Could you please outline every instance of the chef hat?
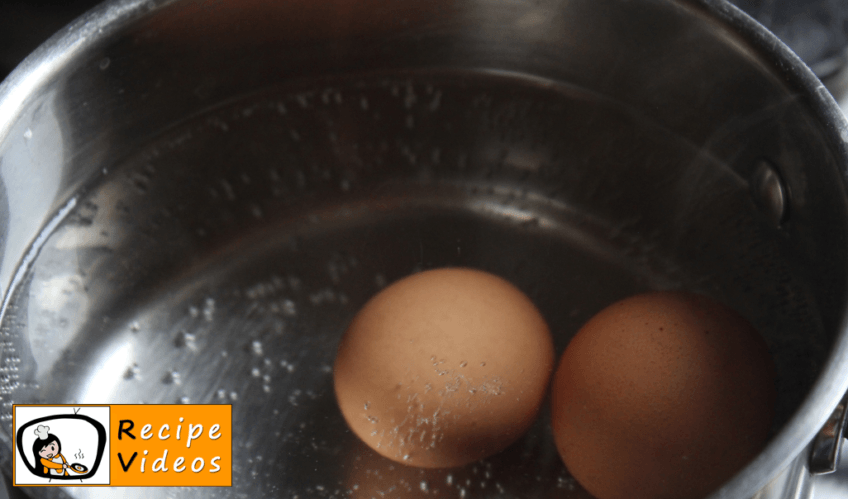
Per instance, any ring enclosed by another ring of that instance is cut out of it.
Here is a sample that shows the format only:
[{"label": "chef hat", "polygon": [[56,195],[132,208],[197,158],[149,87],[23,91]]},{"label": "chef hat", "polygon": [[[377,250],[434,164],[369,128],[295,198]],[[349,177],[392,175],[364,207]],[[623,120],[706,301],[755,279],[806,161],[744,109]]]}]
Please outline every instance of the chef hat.
[{"label": "chef hat", "polygon": [[35,429],[35,433],[39,440],[40,439],[45,439],[48,437],[49,427],[44,425],[40,425]]}]

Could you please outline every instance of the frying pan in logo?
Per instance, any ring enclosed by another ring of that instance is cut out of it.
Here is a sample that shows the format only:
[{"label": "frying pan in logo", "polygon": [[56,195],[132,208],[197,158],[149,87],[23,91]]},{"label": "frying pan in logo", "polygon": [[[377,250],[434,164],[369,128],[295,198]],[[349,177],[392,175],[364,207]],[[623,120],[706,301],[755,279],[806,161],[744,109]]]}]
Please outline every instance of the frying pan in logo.
[{"label": "frying pan in logo", "polygon": [[78,463],[73,463],[68,467],[72,470],[78,473],[84,473],[88,472],[88,467],[82,464]]}]

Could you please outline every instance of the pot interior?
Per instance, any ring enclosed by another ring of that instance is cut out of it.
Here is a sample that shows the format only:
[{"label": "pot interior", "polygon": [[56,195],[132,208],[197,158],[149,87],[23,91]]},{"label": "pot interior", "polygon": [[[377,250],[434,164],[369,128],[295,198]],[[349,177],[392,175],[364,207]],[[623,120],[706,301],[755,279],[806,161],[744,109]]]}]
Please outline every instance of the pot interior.
[{"label": "pot interior", "polygon": [[[551,439],[547,407],[530,433],[501,454],[458,470],[422,470],[399,466],[372,453],[349,432],[335,404],[331,372],[338,340],[357,309],[383,286],[416,271],[445,266],[468,266],[488,270],[513,282],[537,304],[551,327],[559,355],[584,321],[614,301],[645,290],[683,288],[708,294],[741,312],[763,334],[776,361],[778,397],[775,436],[797,411],[822,369],[842,317],[845,287],[845,198],[833,151],[801,97],[751,61],[749,52],[714,34],[712,39],[733,64],[751,64],[767,91],[735,81],[713,81],[722,110],[704,111],[703,122],[686,124],[694,101],[681,98],[679,115],[620,95],[601,80],[595,85],[499,62],[489,69],[442,67],[371,69],[290,78],[209,97],[149,135],[134,135],[140,122],[111,116],[114,129],[96,133],[62,132],[63,140],[80,148],[63,157],[62,185],[53,212],[60,214],[10,297],[2,325],[5,340],[2,368],[3,427],[9,434],[11,403],[190,403],[233,404],[233,488],[202,492],[207,497],[367,497],[395,489],[407,497],[588,497],[563,466]],[[776,174],[789,201],[780,220],[754,187],[763,163]],[[98,69],[100,88],[132,83],[132,66],[118,58]],[[197,489],[128,489],[124,497],[195,497]],[[702,77],[668,72],[654,76],[680,89]],[[109,495],[106,489],[68,488],[70,497]],[[717,28],[690,12],[686,17],[706,34]],[[78,108],[58,98],[55,113],[79,113]],[[114,38],[102,50],[124,48],[125,38]],[[79,88],[81,77],[68,77],[61,88]],[[34,495],[54,493],[47,489],[31,489]]]}]

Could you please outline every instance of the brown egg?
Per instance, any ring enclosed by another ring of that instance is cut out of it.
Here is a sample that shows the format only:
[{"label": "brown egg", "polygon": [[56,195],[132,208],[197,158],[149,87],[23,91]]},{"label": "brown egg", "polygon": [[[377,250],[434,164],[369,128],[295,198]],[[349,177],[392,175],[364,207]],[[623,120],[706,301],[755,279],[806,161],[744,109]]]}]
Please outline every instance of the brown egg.
[{"label": "brown egg", "polygon": [[498,452],[520,437],[532,424],[546,392],[554,360],[553,345],[547,325],[532,302],[517,288],[497,276],[477,270],[456,268],[432,270],[415,274],[392,284],[370,300],[356,316],[342,338],[334,368],[335,393],[342,413],[353,432],[379,454],[405,464],[424,467],[451,467],[466,464]]},{"label": "brown egg", "polygon": [[773,364],[764,340],[741,315],[707,297],[685,292],[654,292],[631,297],[607,307],[583,326],[567,347],[555,374],[552,389],[552,424],[557,448],[571,474],[598,499],[704,498],[757,455],[767,439],[773,416],[775,393]]}]

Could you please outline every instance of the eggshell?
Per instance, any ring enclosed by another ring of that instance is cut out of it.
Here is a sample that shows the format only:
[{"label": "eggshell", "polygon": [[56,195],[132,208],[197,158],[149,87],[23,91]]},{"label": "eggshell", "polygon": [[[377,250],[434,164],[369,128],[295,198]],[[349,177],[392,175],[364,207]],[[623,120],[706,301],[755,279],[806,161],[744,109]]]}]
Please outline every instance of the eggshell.
[{"label": "eggshell", "polygon": [[607,307],[585,324],[565,349],[552,383],[552,424],[556,445],[569,471],[591,493],[599,499],[702,498],[723,484],[760,452],[769,434],[775,402],[774,367],[764,340],[741,315],[707,297],[686,292],[657,292],[634,296]]},{"label": "eggshell", "polygon": [[548,327],[535,305],[517,288],[498,276],[472,269],[450,268],[420,272],[394,283],[372,298],[354,319],[341,340],[334,368],[335,393],[343,416],[355,434],[379,454],[405,464],[424,467],[451,467],[466,464],[500,451],[521,436],[532,425],[546,392],[555,357]]}]

